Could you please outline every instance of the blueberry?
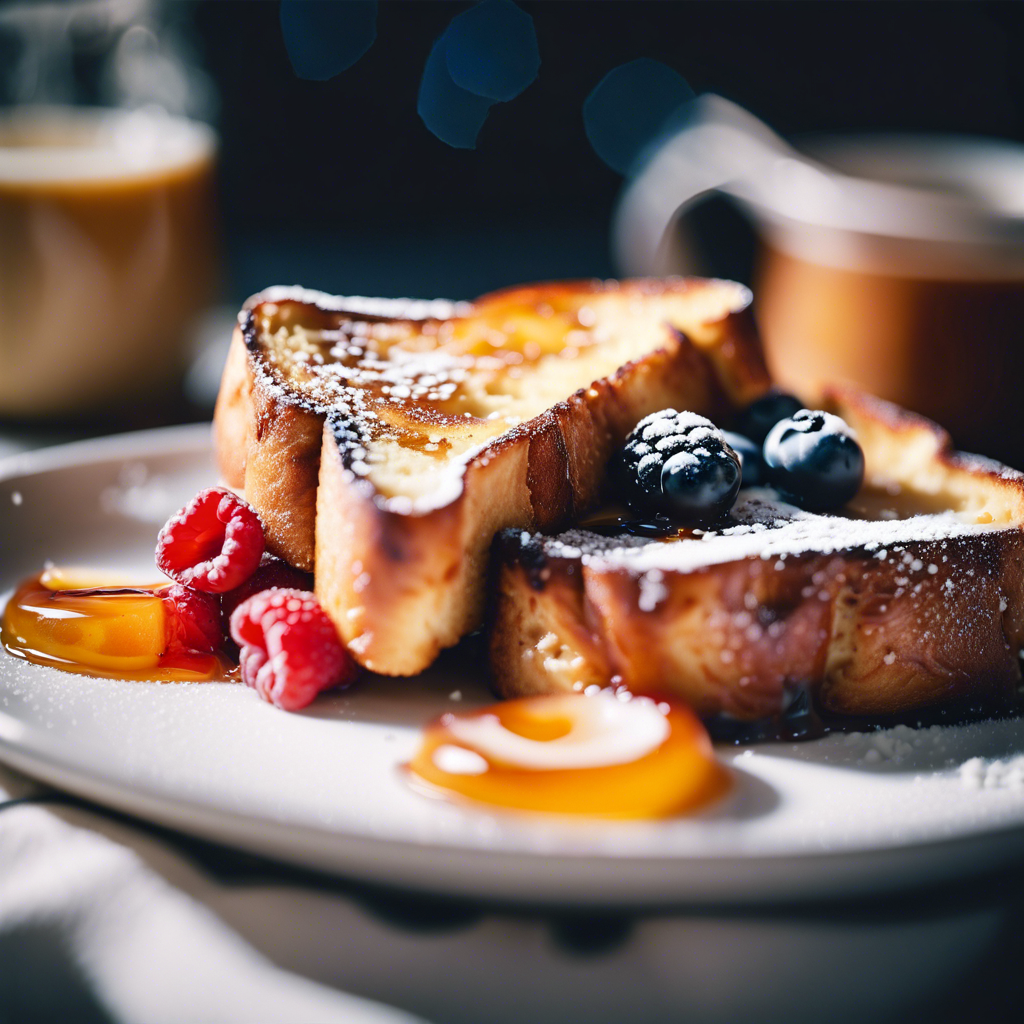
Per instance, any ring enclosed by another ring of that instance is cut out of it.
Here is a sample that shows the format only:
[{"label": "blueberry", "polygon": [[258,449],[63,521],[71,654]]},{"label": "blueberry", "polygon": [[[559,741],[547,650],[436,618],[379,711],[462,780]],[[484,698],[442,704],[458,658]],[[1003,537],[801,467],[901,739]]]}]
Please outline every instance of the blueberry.
[{"label": "blueberry", "polygon": [[820,512],[838,508],[854,497],[862,484],[864,473],[864,455],[848,426],[841,418],[825,412],[803,409],[773,426],[764,444],[764,457],[770,481],[804,510]]},{"label": "blueberry", "polygon": [[762,447],[745,436],[729,431],[723,431],[723,437],[727,445],[733,449],[739,457],[742,472],[741,479],[741,487],[747,487],[764,486],[767,482],[767,473],[763,458]]},{"label": "blueberry", "polygon": [[672,516],[683,522],[704,525],[715,521],[731,508],[740,486],[741,472],[739,458],[722,442],[714,445],[708,444],[694,452],[682,451],[673,455],[665,462],[661,475],[661,485]]},{"label": "blueberry", "polygon": [[756,444],[762,444],[770,431],[780,421],[790,417],[803,408],[803,404],[794,396],[788,393],[772,389],[753,402],[737,416],[735,424],[736,432],[750,439]]},{"label": "blueberry", "polygon": [[740,459],[725,442],[721,432],[708,420],[696,414],[669,409],[650,415],[640,422],[628,438],[615,470],[622,497],[633,510],[644,515],[662,515],[684,525],[703,525],[713,522],[731,507],[740,483]]}]

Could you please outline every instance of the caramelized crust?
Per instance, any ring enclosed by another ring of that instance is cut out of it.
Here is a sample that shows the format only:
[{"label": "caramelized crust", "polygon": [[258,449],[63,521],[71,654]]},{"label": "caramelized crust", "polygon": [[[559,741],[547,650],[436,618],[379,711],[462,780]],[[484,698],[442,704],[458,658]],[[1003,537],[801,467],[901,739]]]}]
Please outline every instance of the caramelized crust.
[{"label": "caramelized crust", "polygon": [[867,459],[867,485],[847,511],[851,518],[813,516],[749,498],[750,520],[718,536],[646,543],[602,538],[579,531],[554,539],[508,530],[497,540],[497,596],[491,630],[492,665],[500,693],[509,697],[621,683],[634,691],[675,692],[704,716],[726,715],[749,721],[779,716],[798,692],[808,689],[819,711],[833,715],[876,716],[908,712],[951,700],[967,699],[1005,708],[1019,700],[1024,622],[1024,478],[1014,470],[952,451],[947,435],[935,425],[880,401],[848,391],[831,393],[832,406],[856,429]]},{"label": "caramelized crust", "polygon": [[215,418],[216,447],[224,479],[243,490],[262,516],[270,549],[301,568],[315,568],[317,595],[357,660],[384,674],[415,674],[481,622],[488,551],[495,532],[505,527],[558,530],[595,503],[609,455],[642,416],[672,404],[717,417],[759,395],[769,385],[743,287],[726,282],[687,280],[553,284],[509,290],[463,305],[346,300],[293,289],[274,289],[248,301],[232,344]]}]

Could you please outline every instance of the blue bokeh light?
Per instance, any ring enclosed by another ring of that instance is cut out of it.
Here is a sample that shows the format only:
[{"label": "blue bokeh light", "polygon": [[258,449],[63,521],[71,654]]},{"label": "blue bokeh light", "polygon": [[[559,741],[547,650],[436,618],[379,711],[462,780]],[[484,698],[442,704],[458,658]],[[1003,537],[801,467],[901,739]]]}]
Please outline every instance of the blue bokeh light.
[{"label": "blue bokeh light", "polygon": [[627,174],[643,153],[685,110],[695,94],[680,74],[661,62],[647,58],[641,58],[616,67],[601,80],[584,102],[583,113],[585,131],[596,153],[610,167],[621,174]]},{"label": "blue bokeh light", "polygon": [[455,148],[475,148],[476,140],[493,103],[515,98],[535,80],[540,66],[540,59],[533,19],[510,0],[483,0],[472,8],[455,17],[433,47],[426,63],[420,87],[417,110],[426,127],[442,141]]},{"label": "blue bokeh light", "polygon": [[475,149],[477,137],[488,115],[492,101],[461,88],[451,80],[446,61],[446,40],[443,34],[435,43],[426,62],[418,96],[417,110],[426,127],[440,140],[455,148]]},{"label": "blue bokeh light", "polygon": [[452,80],[457,86],[478,96],[498,101],[508,101],[519,95],[536,79],[540,65],[539,47],[532,17],[510,0],[483,0],[477,5],[454,18],[444,34],[447,68]]},{"label": "blue bokeh light", "polygon": [[302,79],[325,81],[352,66],[370,47],[376,38],[377,0],[280,0],[280,22],[287,52],[295,74]]}]

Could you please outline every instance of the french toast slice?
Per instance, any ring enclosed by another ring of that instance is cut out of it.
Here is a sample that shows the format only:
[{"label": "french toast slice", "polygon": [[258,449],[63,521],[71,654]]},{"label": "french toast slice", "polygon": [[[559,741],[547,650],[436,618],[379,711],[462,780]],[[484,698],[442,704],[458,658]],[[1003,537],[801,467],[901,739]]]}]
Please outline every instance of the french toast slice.
[{"label": "french toast slice", "polygon": [[242,489],[263,519],[269,549],[300,568],[315,569],[316,594],[358,662],[375,672],[414,675],[481,622],[489,548],[495,532],[505,527],[552,531],[566,525],[595,503],[610,454],[641,417],[673,403],[713,416],[751,401],[770,385],[749,308],[750,292],[731,282],[700,280],[641,281],[577,282],[514,288],[465,304],[345,299],[298,289],[274,288],[247,301],[233,340],[215,415],[215,441],[221,472],[230,485]]},{"label": "french toast slice", "polygon": [[1020,704],[1024,634],[1024,475],[982,458],[954,452],[947,434],[930,421],[854,391],[834,390],[825,401],[854,428],[866,456],[865,484],[854,500],[837,515],[816,515],[794,509],[769,490],[742,490],[728,522],[708,532],[684,531],[670,539],[599,535],[583,527],[553,538],[506,530],[496,541],[497,590],[490,638],[493,672],[500,694],[510,697],[621,684],[631,691],[674,693],[709,720],[779,721],[805,693],[821,716],[888,717],[958,700],[1001,710]]}]

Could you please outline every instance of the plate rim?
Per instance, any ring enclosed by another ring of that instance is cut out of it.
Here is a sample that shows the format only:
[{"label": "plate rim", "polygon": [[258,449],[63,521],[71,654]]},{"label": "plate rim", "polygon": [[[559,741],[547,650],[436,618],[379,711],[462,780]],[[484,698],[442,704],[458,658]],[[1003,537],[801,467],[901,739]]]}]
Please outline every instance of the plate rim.
[{"label": "plate rim", "polygon": [[[1024,824],[1004,824],[979,833],[906,844],[834,852],[760,853],[747,856],[636,856],[496,850],[361,835],[268,819],[197,803],[66,763],[52,752],[13,744],[9,732],[45,734],[0,711],[0,759],[20,771],[90,801],[142,820],[273,860],[354,881],[451,896],[524,904],[524,887],[532,886],[529,902],[537,905],[659,909],[702,906],[757,906],[778,902],[809,903],[923,889],[941,882],[980,876],[1024,854]],[[579,878],[581,864],[614,877],[615,887],[594,895],[603,882]],[[915,858],[915,877],[911,883],[897,865],[908,857]],[[951,852],[973,853],[968,866],[960,856],[956,868],[948,867]],[[757,876],[755,885],[737,885],[736,875]],[[799,881],[793,879],[793,866],[799,866]],[[415,861],[417,871],[409,872],[410,859]]]},{"label": "plate rim", "polygon": [[[884,893],[980,874],[1024,854],[1024,822],[1002,822],[965,835],[839,851],[764,852],[737,856],[634,855],[500,850],[372,836],[279,821],[202,804],[67,761],[60,756],[54,736],[0,710],[0,760],[29,775],[84,798],[138,818],[279,861],[355,880],[452,895],[524,903],[524,886],[530,889],[529,901],[541,905],[636,906],[755,905],[782,900],[801,902]],[[214,454],[210,421],[104,435],[18,453],[0,459],[0,481],[75,468],[95,462],[180,455],[206,457]],[[896,863],[915,858],[915,878],[911,884]],[[615,885],[605,889],[592,875],[595,869]],[[585,864],[590,874],[581,882],[579,868]],[[737,886],[736,875],[747,876],[748,884]]]},{"label": "plate rim", "polygon": [[206,450],[212,455],[212,421],[200,422],[134,430],[76,440],[13,453],[0,458],[0,482],[19,476],[35,475],[75,467],[90,461],[100,461],[114,453],[117,458],[148,457],[180,451],[184,455],[189,449]]}]

